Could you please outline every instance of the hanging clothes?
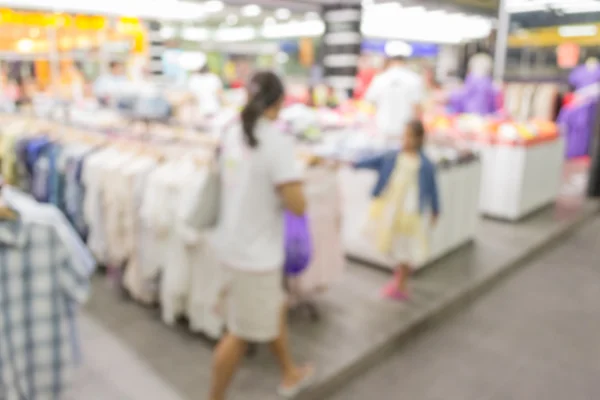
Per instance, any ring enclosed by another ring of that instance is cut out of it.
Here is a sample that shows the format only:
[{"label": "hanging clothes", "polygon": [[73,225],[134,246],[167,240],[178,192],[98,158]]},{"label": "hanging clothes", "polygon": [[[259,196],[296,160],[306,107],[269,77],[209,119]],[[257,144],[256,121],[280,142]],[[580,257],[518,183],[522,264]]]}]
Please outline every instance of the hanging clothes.
[{"label": "hanging clothes", "polygon": [[4,187],[1,195],[4,202],[18,213],[17,220],[0,220],[0,307],[0,398],[7,400],[38,399],[59,400],[69,386],[72,370],[79,357],[79,339],[75,322],[76,308],[85,302],[89,293],[89,279],[95,264],[83,244],[54,207],[40,205],[32,198],[9,187]]},{"label": "hanging clothes", "polygon": [[302,291],[306,293],[325,289],[340,280],[345,268],[345,254],[342,241],[342,204],[337,172],[327,167],[312,167],[305,172],[305,194],[307,199],[308,209],[307,213],[308,217],[313,246],[313,255],[309,266],[304,274],[300,278],[299,282]]}]

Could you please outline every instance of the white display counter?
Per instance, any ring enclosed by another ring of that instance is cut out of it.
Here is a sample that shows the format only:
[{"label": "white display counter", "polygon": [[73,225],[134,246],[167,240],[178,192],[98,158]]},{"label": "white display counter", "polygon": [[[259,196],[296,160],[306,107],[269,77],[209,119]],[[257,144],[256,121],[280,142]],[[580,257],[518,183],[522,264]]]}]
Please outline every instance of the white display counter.
[{"label": "white display counter", "polygon": [[553,203],[557,197],[559,193],[564,163],[564,141],[561,137],[553,141],[539,143],[528,146],[516,146],[508,144],[486,144],[478,146],[482,163],[482,176],[480,206],[480,211],[487,216],[512,221],[516,221],[543,207]]},{"label": "white display counter", "polygon": [[[479,218],[477,206],[479,199],[481,176],[481,165],[478,159],[473,159],[467,162],[451,165],[438,167],[438,183],[441,212],[437,225],[430,230],[430,248],[427,254],[423,255],[421,263],[415,267],[419,269],[442,257],[468,243],[474,238],[476,225]],[[370,244],[364,235],[364,229],[371,199],[370,195],[376,179],[376,173],[371,171],[345,169],[340,171],[340,181],[343,199],[344,231],[344,243],[346,250],[346,254],[352,258],[375,265],[391,269],[395,267],[389,258],[382,254]]]}]

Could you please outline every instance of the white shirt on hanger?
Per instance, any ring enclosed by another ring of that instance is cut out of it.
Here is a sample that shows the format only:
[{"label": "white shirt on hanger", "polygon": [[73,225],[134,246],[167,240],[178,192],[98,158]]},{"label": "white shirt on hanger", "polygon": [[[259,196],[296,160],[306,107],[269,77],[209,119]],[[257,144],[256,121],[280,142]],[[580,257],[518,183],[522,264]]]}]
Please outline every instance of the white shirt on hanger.
[{"label": "white shirt on hanger", "polygon": [[221,223],[219,228],[218,243],[219,252],[222,260],[228,267],[253,272],[269,272],[283,267],[284,257],[284,211],[281,199],[277,191],[277,186],[299,180],[300,176],[295,157],[293,138],[284,134],[274,122],[261,118],[254,129],[258,142],[257,148],[253,149],[246,145],[241,127],[235,127],[225,134],[222,155],[223,187]]},{"label": "white shirt on hanger", "polygon": [[195,74],[190,77],[188,86],[198,103],[198,109],[202,115],[209,115],[217,113],[220,109],[220,93],[223,88],[223,84],[218,76],[212,73],[203,73],[201,74]]}]

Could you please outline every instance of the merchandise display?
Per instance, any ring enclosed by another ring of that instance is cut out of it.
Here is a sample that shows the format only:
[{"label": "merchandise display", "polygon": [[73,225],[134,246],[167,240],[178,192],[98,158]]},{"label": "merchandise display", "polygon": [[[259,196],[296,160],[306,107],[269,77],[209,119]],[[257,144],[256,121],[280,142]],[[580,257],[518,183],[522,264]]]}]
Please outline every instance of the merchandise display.
[{"label": "merchandise display", "polygon": [[[435,228],[428,226],[425,233],[429,238],[430,245],[417,256],[418,262],[415,268],[420,269],[474,239],[476,226],[478,219],[477,205],[481,171],[479,160],[471,154],[458,158],[458,153],[450,149],[432,149],[428,151],[438,162],[436,168],[440,202],[442,212]],[[340,172],[344,210],[344,242],[347,255],[358,260],[393,269],[397,267],[390,259],[373,248],[365,238],[365,227],[371,201],[370,193],[375,182],[375,174],[371,172],[348,170],[344,170]],[[443,153],[452,156],[446,158]]]},{"label": "merchandise display", "polygon": [[460,147],[469,148],[479,152],[481,156],[482,172],[480,211],[485,215],[497,218],[515,221],[553,202],[558,196],[564,162],[564,142],[555,124],[547,121],[533,121],[526,123],[488,119],[473,115],[462,115],[455,117],[440,116],[430,119],[427,123],[433,141],[450,142]]},{"label": "merchandise display", "polygon": [[[193,133],[163,126],[137,131],[132,127],[111,128],[111,134],[97,133],[94,129],[73,128],[59,124],[11,116],[2,118],[4,129],[0,132],[2,172],[7,182],[31,192],[38,201],[50,203],[59,208],[86,241],[90,250],[99,264],[108,268],[134,300],[149,305],[160,303],[163,322],[172,326],[181,315],[187,317],[191,330],[217,339],[223,331],[223,320],[215,308],[224,279],[214,243],[215,229],[197,223],[199,218],[187,214],[191,207],[180,207],[196,202],[195,210],[209,207],[210,197],[201,189],[209,183],[209,166],[215,158],[215,143]],[[335,171],[310,167],[306,170],[308,199],[307,222],[314,246],[307,269],[311,275],[299,275],[303,296],[324,288],[341,277],[344,262],[340,234],[332,223],[322,215],[339,222],[340,205]],[[299,153],[299,163],[304,159]]]},{"label": "merchandise display", "polygon": [[74,369],[82,362],[80,335],[78,328],[78,308],[88,300],[90,288],[90,278],[95,268],[95,262],[82,242],[59,211],[53,206],[39,203],[30,196],[12,187],[2,185],[0,192],[0,259],[0,312],[2,316],[0,323],[0,399],[32,399],[36,398],[55,399],[63,398],[72,383]]},{"label": "merchandise display", "polygon": [[[477,156],[471,151],[458,151],[450,147],[433,145],[425,151],[436,165],[441,214],[435,229],[426,228],[425,234],[429,239],[430,244],[418,257],[419,261],[416,267],[420,269],[474,239],[478,217],[477,205],[479,200],[481,168]],[[382,254],[365,239],[367,219],[371,202],[371,194],[376,178],[375,172],[343,168],[339,173],[341,196],[344,246],[347,255],[358,260],[392,269],[396,267],[388,257]],[[339,131],[325,135],[323,142],[312,150],[325,157],[348,160],[358,160],[390,149],[389,144],[375,136],[370,136],[358,131]]]}]

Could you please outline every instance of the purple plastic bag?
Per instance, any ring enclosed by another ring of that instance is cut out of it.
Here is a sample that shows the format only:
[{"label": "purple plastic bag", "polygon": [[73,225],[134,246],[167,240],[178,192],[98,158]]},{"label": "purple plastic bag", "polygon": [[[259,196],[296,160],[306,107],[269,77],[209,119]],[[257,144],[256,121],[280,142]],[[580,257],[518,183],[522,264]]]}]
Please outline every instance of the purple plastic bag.
[{"label": "purple plastic bag", "polygon": [[286,276],[296,276],[302,273],[308,266],[311,260],[313,251],[308,219],[304,216],[297,216],[287,211],[284,216],[285,220],[285,257],[284,268]]}]

